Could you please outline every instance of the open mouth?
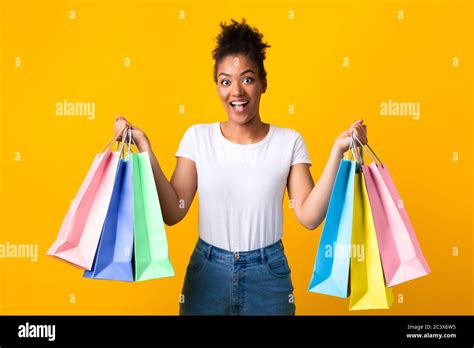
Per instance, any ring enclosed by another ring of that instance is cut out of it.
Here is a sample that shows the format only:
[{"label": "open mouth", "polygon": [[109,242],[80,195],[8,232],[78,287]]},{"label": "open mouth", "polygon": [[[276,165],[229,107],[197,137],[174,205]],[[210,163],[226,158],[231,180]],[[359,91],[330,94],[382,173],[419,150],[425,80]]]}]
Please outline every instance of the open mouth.
[{"label": "open mouth", "polygon": [[243,101],[233,101],[229,103],[229,104],[235,112],[239,112],[238,113],[243,111],[249,103],[248,99]]}]

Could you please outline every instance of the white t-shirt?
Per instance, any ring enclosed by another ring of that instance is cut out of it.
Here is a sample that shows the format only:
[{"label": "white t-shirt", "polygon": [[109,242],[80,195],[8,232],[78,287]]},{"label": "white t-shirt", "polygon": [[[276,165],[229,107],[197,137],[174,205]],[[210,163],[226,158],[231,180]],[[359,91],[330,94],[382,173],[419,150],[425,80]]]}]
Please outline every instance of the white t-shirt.
[{"label": "white t-shirt", "polygon": [[199,237],[214,246],[230,251],[248,251],[269,246],[282,238],[283,211],[282,204],[290,166],[299,163],[311,163],[305,143],[301,135],[296,131],[271,125],[268,133],[265,138],[255,144],[236,144],[226,139],[221,132],[220,122],[209,124],[199,124],[189,127],[183,137],[175,156],[189,158],[196,163],[198,183],[199,217]]}]

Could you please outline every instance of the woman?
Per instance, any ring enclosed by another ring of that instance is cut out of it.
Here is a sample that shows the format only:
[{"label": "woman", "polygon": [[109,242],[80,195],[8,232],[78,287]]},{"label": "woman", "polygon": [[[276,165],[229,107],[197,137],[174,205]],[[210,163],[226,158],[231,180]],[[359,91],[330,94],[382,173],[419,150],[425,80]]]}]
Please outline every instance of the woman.
[{"label": "woman", "polygon": [[319,181],[315,186],[309,170],[311,164],[303,138],[294,130],[281,128],[263,122],[259,113],[260,99],[267,87],[266,72],[264,68],[265,51],[269,46],[262,41],[263,35],[246,23],[233,21],[228,25],[222,24],[213,55],[215,61],[214,75],[217,91],[228,117],[226,122],[191,126],[184,135],[178,149],[176,167],[170,181],[164,175],[154,154],[149,140],[144,132],[121,117],[117,117],[115,127],[117,139],[124,127],[131,127],[133,136],[140,152],[148,151],[152,165],[164,220],[167,225],[174,225],[185,217],[197,190],[199,194],[199,238],[187,268],[180,307],[180,315],[295,315],[295,308],[290,271],[281,241],[283,217],[282,206],[285,187],[287,187],[296,217],[303,226],[312,230],[319,226],[325,217],[333,185],[342,156],[349,146],[352,130],[366,144],[366,128],[362,120],[356,121],[335,140],[328,161]]}]

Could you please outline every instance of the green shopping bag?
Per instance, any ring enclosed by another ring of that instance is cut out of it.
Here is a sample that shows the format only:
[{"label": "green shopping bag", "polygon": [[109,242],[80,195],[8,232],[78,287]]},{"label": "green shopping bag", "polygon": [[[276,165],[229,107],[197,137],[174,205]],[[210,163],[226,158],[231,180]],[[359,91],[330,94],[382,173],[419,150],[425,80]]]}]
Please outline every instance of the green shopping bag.
[{"label": "green shopping bag", "polygon": [[134,216],[134,241],[135,281],[140,281],[158,278],[170,277],[175,275],[173,268],[168,256],[168,250],[167,239],[158,196],[151,165],[147,151],[142,153],[131,153],[133,168],[132,174],[133,180]]}]

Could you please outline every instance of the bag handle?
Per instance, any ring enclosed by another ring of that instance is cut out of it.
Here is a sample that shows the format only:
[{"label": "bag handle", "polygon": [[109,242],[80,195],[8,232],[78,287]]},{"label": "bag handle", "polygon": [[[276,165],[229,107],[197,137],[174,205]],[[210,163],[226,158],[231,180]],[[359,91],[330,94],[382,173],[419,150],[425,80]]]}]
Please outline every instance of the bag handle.
[{"label": "bag handle", "polygon": [[[364,145],[360,140],[354,132],[352,135],[355,140],[359,143],[363,151],[364,149],[367,153],[375,163],[379,162],[379,163],[384,169],[384,165],[383,163],[373,150],[368,143]],[[366,147],[371,151],[366,151],[368,150],[364,147]]]},{"label": "bag handle", "polygon": [[129,154],[130,150],[129,147],[127,152],[127,147],[128,145],[127,140],[129,136],[128,128],[125,128],[123,137],[122,138],[120,155],[120,159],[125,159]]},{"label": "bag handle", "polygon": [[351,138],[348,151],[346,151],[344,155],[344,159],[349,160],[349,155],[347,154],[352,154],[352,158],[358,163],[363,163],[363,156],[361,159],[360,154],[361,156],[360,152],[358,152],[354,139]]},{"label": "bag handle", "polygon": [[132,128],[126,128],[126,135],[125,135],[123,140],[126,141],[127,141],[124,146],[124,149],[126,153],[125,155],[122,151],[122,158],[128,158],[133,151],[131,146],[132,142],[133,144],[137,149],[138,147],[135,142],[132,135]]},{"label": "bag handle", "polygon": [[132,128],[128,128],[128,135],[129,139],[128,146],[130,150],[131,148],[131,143],[133,143],[133,144],[138,150],[138,147],[135,142],[132,135]]},{"label": "bag handle", "polygon": [[350,160],[349,156],[351,153],[353,158],[354,156],[354,154],[352,148],[353,144],[351,139],[351,141],[349,145],[349,149],[345,152],[344,153],[343,159],[344,158],[346,160]]},{"label": "bag handle", "polygon": [[134,142],[132,138],[132,130],[131,128],[127,128],[127,133],[126,137],[128,140],[126,148],[127,148],[127,152],[125,158],[129,158],[131,151],[132,153],[131,144],[132,140],[134,144]]},{"label": "bag handle", "polygon": [[351,137],[350,148],[354,155],[355,161],[356,159],[357,164],[364,164],[363,152],[361,151],[359,151],[359,149],[357,145],[353,136],[353,133],[351,133]]},{"label": "bag handle", "polygon": [[124,138],[122,136],[122,141],[120,142],[118,141],[117,140],[117,137],[123,134],[126,129],[127,131],[128,127],[127,127],[123,129],[118,135],[113,137],[106,146],[104,150],[101,152],[104,152],[111,146],[113,142],[117,141],[117,143],[116,146],[115,151],[117,151],[117,148],[119,143],[121,144],[120,151],[121,153],[123,146],[124,142]]}]

